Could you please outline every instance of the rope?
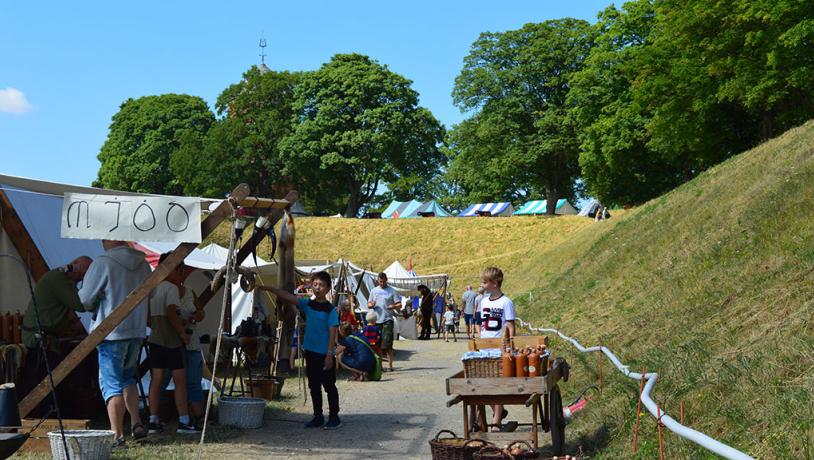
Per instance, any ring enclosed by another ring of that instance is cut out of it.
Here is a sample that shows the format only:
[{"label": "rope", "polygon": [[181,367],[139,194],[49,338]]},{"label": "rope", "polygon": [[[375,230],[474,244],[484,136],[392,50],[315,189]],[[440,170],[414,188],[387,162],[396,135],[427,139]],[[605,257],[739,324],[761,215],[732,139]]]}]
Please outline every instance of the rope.
[{"label": "rope", "polygon": [[[224,286],[224,290],[218,330],[215,354],[215,358],[213,362],[212,375],[213,385],[216,378],[216,372],[219,359],[224,327],[224,319],[227,302],[227,296],[231,296],[231,291],[232,277],[235,267],[235,250],[237,235],[234,226],[232,227],[229,250],[227,260],[227,271],[225,279],[227,280]],[[202,460],[203,449],[210,410],[214,391],[210,390],[208,394],[203,426],[199,443],[196,454],[196,460]],[[236,218],[235,206],[229,201],[232,206],[232,219]]]}]

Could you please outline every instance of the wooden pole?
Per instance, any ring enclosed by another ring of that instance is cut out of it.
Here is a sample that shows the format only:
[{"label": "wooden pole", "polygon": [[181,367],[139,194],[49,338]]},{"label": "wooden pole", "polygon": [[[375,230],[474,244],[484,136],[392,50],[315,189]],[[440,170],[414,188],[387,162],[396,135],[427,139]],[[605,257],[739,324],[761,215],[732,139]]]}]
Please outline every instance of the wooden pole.
[{"label": "wooden pole", "polygon": [[6,194],[0,189],[0,218],[3,227],[9,236],[13,245],[22,259],[29,267],[34,283],[50,270],[41,253],[34,242]]},{"label": "wooden pole", "polygon": [[684,402],[682,399],[680,402],[680,422],[683,426],[684,422]]},{"label": "wooden pole", "polygon": [[[194,243],[181,243],[164,262],[158,265],[152,273],[141,285],[131,292],[117,308],[73,350],[67,356],[52,372],[54,385],[57,385],[143,301],[150,293],[160,283],[198,246]],[[28,415],[51,391],[47,375],[19,404],[19,409],[21,417]],[[232,205],[225,199],[201,224],[201,233],[203,238],[209,235],[223,219],[231,215]],[[233,190],[229,198],[239,201],[246,197],[249,193],[249,187],[245,184],[241,184]]]},{"label": "wooden pole", "polygon": [[636,414],[636,420],[634,432],[633,445],[633,453],[637,453],[637,438],[639,426],[639,422],[641,409],[641,398],[643,391],[644,384],[645,380],[646,370],[644,367],[642,370],[642,377],[640,383],[640,389],[638,397],[637,407]]},{"label": "wooden pole", "polygon": [[657,424],[658,430],[659,444],[660,460],[664,460],[663,437],[662,428],[662,424],[661,420],[662,414],[660,407],[657,404]]},{"label": "wooden pole", "polygon": [[603,390],[603,369],[602,365],[603,359],[603,351],[602,340],[600,337],[599,344],[599,388],[601,393]]}]

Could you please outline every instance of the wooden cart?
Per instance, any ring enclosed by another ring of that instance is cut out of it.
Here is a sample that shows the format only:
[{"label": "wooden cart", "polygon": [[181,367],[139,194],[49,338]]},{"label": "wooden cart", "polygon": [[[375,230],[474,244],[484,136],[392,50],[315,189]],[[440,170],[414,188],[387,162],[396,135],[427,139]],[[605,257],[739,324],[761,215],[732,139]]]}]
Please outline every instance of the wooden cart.
[{"label": "wooden cart", "polygon": [[[501,446],[517,440],[528,440],[535,448],[539,448],[538,431],[551,432],[553,450],[555,455],[564,453],[565,437],[565,424],[561,396],[558,384],[559,380],[567,381],[570,368],[563,358],[558,358],[545,375],[537,377],[514,377],[466,378],[463,370],[446,379],[446,393],[454,397],[447,402],[447,407],[462,403],[464,434],[465,439],[478,438],[493,442]],[[531,426],[531,432],[488,432],[485,406],[494,404],[505,405],[523,405],[532,409],[532,424],[517,424],[521,426]],[[475,349],[489,346],[478,339],[475,344]]]}]

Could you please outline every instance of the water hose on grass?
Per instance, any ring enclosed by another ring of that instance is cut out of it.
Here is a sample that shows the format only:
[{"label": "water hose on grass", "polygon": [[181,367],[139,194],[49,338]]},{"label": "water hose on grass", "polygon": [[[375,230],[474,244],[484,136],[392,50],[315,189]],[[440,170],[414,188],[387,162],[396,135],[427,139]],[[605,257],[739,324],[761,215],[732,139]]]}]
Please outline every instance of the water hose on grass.
[{"label": "water hose on grass", "polygon": [[609,358],[616,368],[627,377],[637,381],[644,378],[646,382],[640,397],[642,402],[652,416],[661,421],[662,425],[666,427],[679,436],[695,443],[725,458],[735,460],[754,460],[752,457],[703,433],[683,425],[668,415],[651,399],[650,394],[659,377],[659,373],[648,373],[644,374],[630,371],[628,366],[623,364],[611,350],[605,346],[585,347],[574,339],[553,328],[537,328],[522,319],[516,318],[521,326],[535,332],[544,332],[555,333],[564,340],[569,342],[582,353],[595,352],[600,351]]}]

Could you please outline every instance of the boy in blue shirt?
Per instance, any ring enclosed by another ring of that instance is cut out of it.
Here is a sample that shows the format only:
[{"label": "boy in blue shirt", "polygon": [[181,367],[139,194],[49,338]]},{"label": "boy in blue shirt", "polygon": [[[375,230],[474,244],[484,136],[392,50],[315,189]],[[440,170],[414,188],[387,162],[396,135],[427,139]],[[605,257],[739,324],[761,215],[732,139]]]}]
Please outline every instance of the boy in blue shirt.
[{"label": "boy in blue shirt", "polygon": [[[326,298],[331,286],[331,277],[327,272],[321,271],[312,274],[313,299],[306,298],[298,299],[291,293],[272,287],[259,287],[259,289],[270,291],[283,303],[294,305],[305,314],[306,324],[302,347],[305,353],[306,369],[313,408],[314,419],[305,424],[305,428],[318,428],[324,425],[324,429],[331,430],[342,426],[338,416],[339,402],[334,362],[334,356],[339,320],[336,310]],[[328,423],[324,421],[322,402],[322,388],[324,388],[328,398],[329,414]]]}]

